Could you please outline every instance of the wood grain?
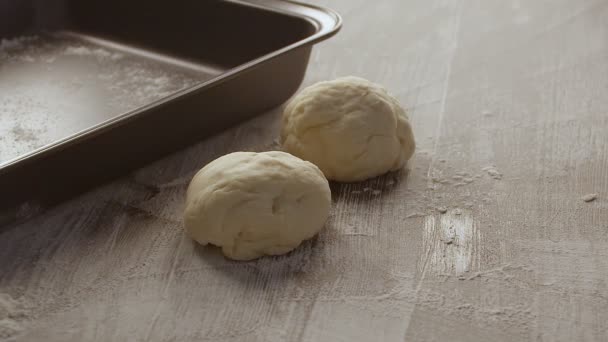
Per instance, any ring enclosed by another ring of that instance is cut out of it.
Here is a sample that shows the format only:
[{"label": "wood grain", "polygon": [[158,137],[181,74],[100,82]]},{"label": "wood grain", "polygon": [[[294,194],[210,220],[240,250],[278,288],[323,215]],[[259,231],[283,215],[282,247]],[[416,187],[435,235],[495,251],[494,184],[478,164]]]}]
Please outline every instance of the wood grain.
[{"label": "wood grain", "polygon": [[[215,158],[231,151],[276,149],[279,109],[265,114],[18,225],[0,232],[0,291],[27,304],[23,315],[12,318],[22,330],[12,336],[19,341],[526,341],[607,341],[608,337],[608,2],[601,0],[557,1],[407,0],[401,1],[319,0],[344,15],[343,32],[314,50],[305,85],[343,75],[358,75],[385,85],[409,110],[419,148],[408,169],[359,184],[332,184],[333,210],[324,232],[287,256],[242,263],[225,260],[216,249],[198,247],[183,235],[181,220],[185,188],[196,170]],[[597,192],[598,199],[587,204],[580,197]]]}]

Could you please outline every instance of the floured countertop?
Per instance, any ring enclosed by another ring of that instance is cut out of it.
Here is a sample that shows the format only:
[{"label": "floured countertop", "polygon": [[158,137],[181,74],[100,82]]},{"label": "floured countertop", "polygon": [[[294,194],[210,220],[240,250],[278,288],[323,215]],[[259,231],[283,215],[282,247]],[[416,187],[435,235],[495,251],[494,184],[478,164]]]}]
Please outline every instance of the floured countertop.
[{"label": "floured countertop", "polygon": [[[240,262],[226,261],[216,249],[199,247],[183,235],[181,216],[187,184],[199,167],[225,153],[242,150],[261,151],[277,148],[279,108],[20,224],[5,227],[0,233],[0,340],[31,341],[551,341],[608,341],[608,86],[608,2],[600,0],[538,2],[522,1],[409,1],[319,0],[343,15],[345,26],[334,39],[315,48],[304,85],[345,75],[357,75],[385,85],[408,108],[419,147],[408,169],[358,184],[332,184],[333,204],[331,216],[322,234],[287,256]],[[96,53],[75,47],[70,53]]]}]

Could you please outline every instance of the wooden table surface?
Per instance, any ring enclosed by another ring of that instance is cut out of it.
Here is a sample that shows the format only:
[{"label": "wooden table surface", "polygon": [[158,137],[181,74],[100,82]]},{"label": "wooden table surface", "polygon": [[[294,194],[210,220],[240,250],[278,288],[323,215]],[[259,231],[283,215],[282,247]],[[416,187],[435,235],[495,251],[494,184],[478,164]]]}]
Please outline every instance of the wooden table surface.
[{"label": "wooden table surface", "polygon": [[[280,109],[269,112],[25,222],[0,231],[0,337],[25,341],[539,341],[608,341],[608,3],[604,0],[432,0],[319,0],[344,15],[343,31],[314,50],[304,85],[345,75],[357,75],[385,85],[408,109],[419,147],[407,170],[357,184],[333,184],[333,210],[322,234],[290,255],[236,263],[223,258],[217,249],[199,247],[184,236],[181,219],[186,186],[195,171],[218,156],[234,151],[276,149]],[[583,195],[597,193],[596,201],[584,202]]]}]

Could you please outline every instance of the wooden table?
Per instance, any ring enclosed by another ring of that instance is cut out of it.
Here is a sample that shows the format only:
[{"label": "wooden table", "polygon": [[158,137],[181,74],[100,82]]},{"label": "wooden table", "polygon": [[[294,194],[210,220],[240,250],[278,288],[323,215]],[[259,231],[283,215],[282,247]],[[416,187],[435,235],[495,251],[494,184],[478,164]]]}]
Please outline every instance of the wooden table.
[{"label": "wooden table", "polygon": [[[510,1],[494,0],[438,1],[416,0],[373,1],[365,0],[320,0],[344,16],[344,28],[338,36],[315,49],[304,85],[345,75],[358,75],[385,85],[408,108],[419,146],[408,170],[358,184],[333,184],[333,210],[324,232],[288,256],[236,263],[223,258],[217,249],[199,247],[184,236],[181,221],[185,188],[196,170],[218,156],[234,151],[276,149],[280,108],[231,129],[19,225],[0,232],[0,302],[14,306],[11,316],[0,310],[0,327],[18,341],[575,341],[608,341],[608,2],[602,0]],[[584,202],[582,195],[598,193],[596,201]]]}]

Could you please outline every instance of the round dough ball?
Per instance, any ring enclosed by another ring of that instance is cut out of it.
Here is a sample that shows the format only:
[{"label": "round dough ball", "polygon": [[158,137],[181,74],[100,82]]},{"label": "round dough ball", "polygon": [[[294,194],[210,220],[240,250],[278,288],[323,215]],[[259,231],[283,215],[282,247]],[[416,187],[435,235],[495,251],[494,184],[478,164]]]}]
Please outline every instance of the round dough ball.
[{"label": "round dough ball", "polygon": [[344,77],[332,81],[320,82],[305,89],[290,101],[283,114],[281,139],[284,150],[305,160],[310,161],[319,167],[328,179],[345,182],[360,181],[402,168],[414,153],[415,143],[412,129],[405,111],[399,104],[383,87],[358,77]]},{"label": "round dough ball", "polygon": [[304,240],[310,239],[321,230],[329,214],[331,202],[331,195],[328,182],[320,170],[314,165],[284,152],[273,151],[260,153],[248,152],[239,152],[228,154],[209,163],[194,176],[188,188],[184,218],[185,227],[188,234],[199,243],[205,245],[209,243],[220,247],[227,257],[237,260],[248,260],[267,255],[277,255],[286,253],[294,249]]}]

